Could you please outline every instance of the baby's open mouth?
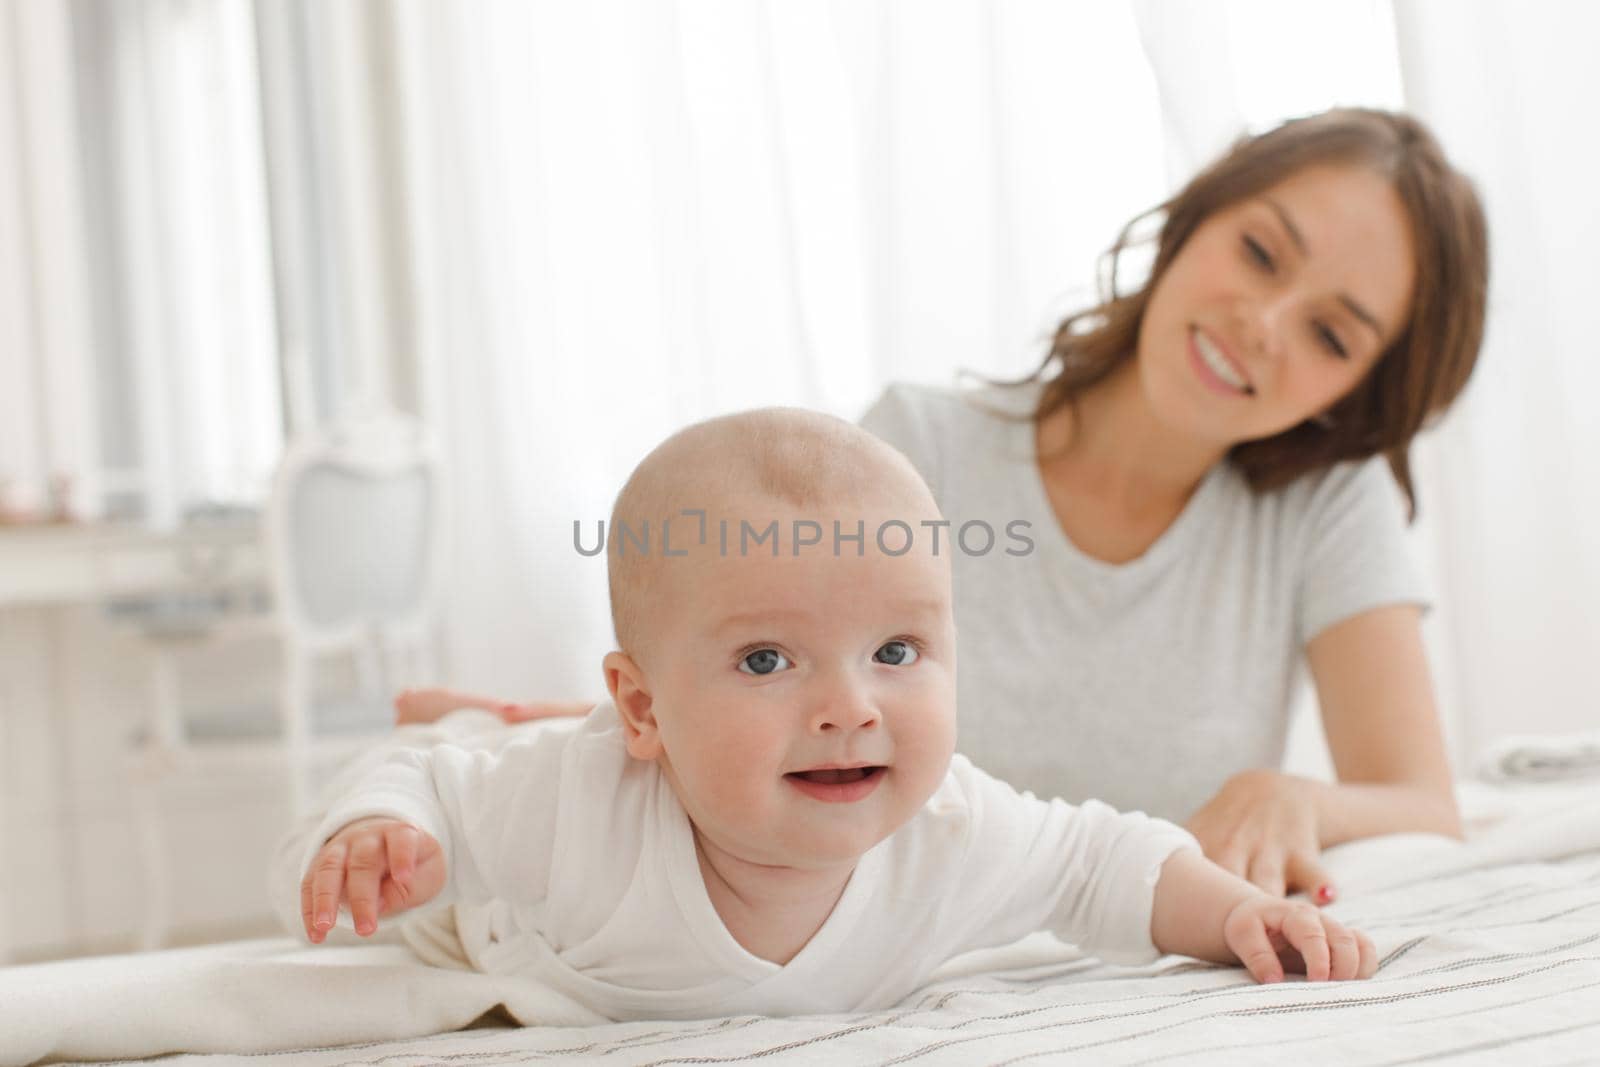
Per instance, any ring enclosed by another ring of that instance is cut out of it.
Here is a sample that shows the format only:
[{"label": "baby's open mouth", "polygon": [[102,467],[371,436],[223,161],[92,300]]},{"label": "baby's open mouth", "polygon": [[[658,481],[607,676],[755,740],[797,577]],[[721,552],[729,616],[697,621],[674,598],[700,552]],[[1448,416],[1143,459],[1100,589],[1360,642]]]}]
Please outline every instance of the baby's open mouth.
[{"label": "baby's open mouth", "polygon": [[819,784],[834,785],[854,782],[875,776],[886,769],[882,766],[864,766],[866,767],[823,769],[787,773],[785,777],[801,779]]}]

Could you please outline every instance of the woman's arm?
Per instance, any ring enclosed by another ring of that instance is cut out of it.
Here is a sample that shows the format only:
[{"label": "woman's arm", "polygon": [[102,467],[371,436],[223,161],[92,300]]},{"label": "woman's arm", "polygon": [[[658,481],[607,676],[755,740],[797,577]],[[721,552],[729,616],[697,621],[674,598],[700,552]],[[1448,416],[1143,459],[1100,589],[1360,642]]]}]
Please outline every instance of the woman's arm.
[{"label": "woman's arm", "polygon": [[1321,905],[1332,902],[1337,890],[1319,860],[1321,850],[1342,842],[1385,833],[1420,831],[1460,836],[1460,825],[1420,631],[1420,610],[1407,604],[1371,609],[1327,628],[1308,644],[1307,651],[1338,783],[1330,784],[1268,770],[1250,770],[1234,775],[1187,823],[1209,858],[1274,895],[1302,889]]},{"label": "woman's arm", "polygon": [[1307,654],[1319,701],[1324,730],[1339,782],[1316,791],[1320,847],[1387,832],[1422,831],[1460,837],[1461,828],[1452,788],[1452,780],[1420,629],[1420,610],[1408,604],[1372,609],[1329,627],[1307,644]]}]

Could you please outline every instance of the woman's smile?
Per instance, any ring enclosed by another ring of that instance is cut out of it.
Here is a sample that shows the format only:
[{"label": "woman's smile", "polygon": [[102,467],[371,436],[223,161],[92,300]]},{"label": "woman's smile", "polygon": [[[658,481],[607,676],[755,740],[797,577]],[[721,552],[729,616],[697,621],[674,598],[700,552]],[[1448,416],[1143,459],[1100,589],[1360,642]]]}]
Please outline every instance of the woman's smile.
[{"label": "woman's smile", "polygon": [[1228,396],[1253,396],[1256,390],[1247,376],[1229,356],[1224,348],[1196,326],[1189,333],[1189,353],[1196,372],[1203,382],[1212,390]]}]

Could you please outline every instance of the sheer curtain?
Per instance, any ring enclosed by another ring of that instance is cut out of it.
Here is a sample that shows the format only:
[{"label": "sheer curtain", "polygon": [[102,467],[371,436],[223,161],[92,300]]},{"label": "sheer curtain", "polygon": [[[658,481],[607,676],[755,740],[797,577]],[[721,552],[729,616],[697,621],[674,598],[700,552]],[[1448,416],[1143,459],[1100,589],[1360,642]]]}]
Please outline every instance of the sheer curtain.
[{"label": "sheer curtain", "polygon": [[83,160],[72,132],[76,104],[70,24],[61,8],[2,0],[0,8],[0,79],[0,512],[36,513],[62,506],[83,512],[98,506],[97,434],[91,375],[89,265],[82,212]]},{"label": "sheer curtain", "polygon": [[[854,418],[889,380],[951,381],[961,367],[999,376],[1033,367],[1054,321],[1089,298],[1098,256],[1127,219],[1154,204],[1240,132],[1338,103],[1400,104],[1394,25],[1387,2],[1070,5],[1043,2],[831,3],[609,0],[591,4],[481,3],[470,20],[441,5],[403,4],[398,22],[418,279],[419,374],[428,417],[442,428],[455,469],[456,584],[448,632],[457,682],[541,696],[596,696],[599,655],[610,645],[603,563],[574,551],[572,522],[598,520],[632,464],[666,433],[697,417],[764,403],[806,404]],[[1284,47],[1299,39],[1319,42],[1310,54]]]},{"label": "sheer curtain", "polygon": [[0,1],[0,480],[0,506],[37,514],[55,496],[77,516],[136,515],[157,526],[172,525],[195,504],[249,502],[260,495],[281,443],[278,367],[252,13],[249,5],[164,0],[117,3]]},{"label": "sheer curtain", "polygon": [[802,404],[856,417],[889,379],[949,381],[958,367],[1008,374],[1032,365],[1057,314],[1084,297],[1098,256],[1124,220],[1163,197],[1161,119],[1131,9],[1113,4],[616,2],[586,4],[482,3],[467,20],[443,5],[407,5],[402,38],[418,182],[415,221],[428,416],[443,428],[456,474],[456,589],[449,632],[457,680],[517,694],[591,696],[601,692],[597,662],[611,639],[602,560],[573,550],[574,519],[593,529],[631,466],[662,437],[691,419],[758,404]]},{"label": "sheer curtain", "polygon": [[1600,351],[1588,316],[1600,287],[1595,248],[1600,246],[1600,144],[1593,132],[1593,107],[1600,98],[1600,73],[1592,53],[1600,35],[1600,10],[1589,4],[1551,0],[1521,4],[1397,0],[1406,101],[1433,125],[1485,195],[1491,228],[1492,280],[1488,335],[1473,384],[1423,452],[1423,527],[1434,548],[1451,655],[1445,678],[1469,755],[1502,734],[1594,729],[1600,722],[1592,671],[1600,636],[1600,422],[1593,405],[1600,394]]}]

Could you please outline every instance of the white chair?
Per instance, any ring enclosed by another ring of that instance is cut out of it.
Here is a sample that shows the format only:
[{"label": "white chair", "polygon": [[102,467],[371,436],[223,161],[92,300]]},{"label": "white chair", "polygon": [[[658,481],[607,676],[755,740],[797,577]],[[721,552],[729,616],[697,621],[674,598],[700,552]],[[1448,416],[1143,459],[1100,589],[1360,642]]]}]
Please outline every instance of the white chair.
[{"label": "white chair", "polygon": [[[435,677],[431,625],[438,587],[442,518],[441,468],[427,434],[416,420],[386,410],[351,419],[289,443],[275,475],[261,530],[272,600],[271,624],[281,645],[282,665],[275,734],[264,737],[252,727],[240,738],[205,738],[184,718],[176,668],[166,645],[159,646],[152,664],[154,727],[136,755],[134,766],[136,819],[145,871],[146,915],[140,942],[143,948],[157,948],[166,940],[172,905],[168,847],[157,789],[176,775],[207,771],[241,775],[265,767],[286,777],[290,817],[298,820],[308,813],[317,786],[342,760],[392,730],[392,696],[399,688]],[[317,692],[317,666],[331,657],[352,657],[357,683],[355,699],[331,699]]]},{"label": "white chair", "polygon": [[[283,675],[279,713],[289,760],[291,809],[297,819],[308,811],[316,778],[328,769],[318,761],[319,748],[336,758],[351,747],[318,743],[327,739],[391,728],[390,700],[400,687],[434,677],[431,630],[439,570],[442,492],[439,463],[420,423],[396,413],[382,412],[351,420],[290,444],[278,469],[267,508],[264,535],[275,610],[282,641]],[[356,705],[320,703],[313,696],[316,662],[333,655],[354,655],[361,698]]]}]

